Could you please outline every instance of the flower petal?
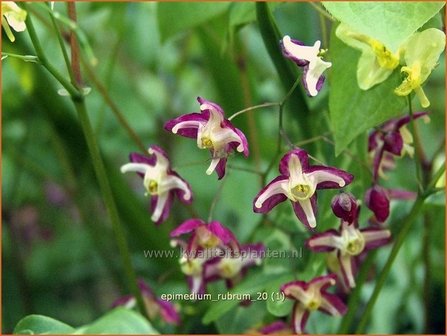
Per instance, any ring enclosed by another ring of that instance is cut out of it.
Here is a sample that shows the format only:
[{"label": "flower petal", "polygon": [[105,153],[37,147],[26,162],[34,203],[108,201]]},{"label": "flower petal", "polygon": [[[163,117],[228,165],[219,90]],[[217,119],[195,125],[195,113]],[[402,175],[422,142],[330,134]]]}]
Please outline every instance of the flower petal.
[{"label": "flower petal", "polygon": [[[309,165],[308,162],[308,155],[306,151],[299,148],[291,150],[287,153],[281,158],[279,166],[279,170],[281,174],[286,176],[290,176],[290,170],[293,166],[293,170],[296,171],[296,174],[300,174],[304,171],[307,171]],[[298,158],[299,162],[294,161],[291,168],[290,161],[294,156]]]},{"label": "flower petal", "polygon": [[316,227],[316,220],[315,216],[316,212],[316,193],[310,199],[300,200],[296,202],[292,202],[293,208],[296,215],[299,220],[308,227],[312,229]]},{"label": "flower petal", "polygon": [[306,241],[305,245],[310,249],[315,252],[329,252],[340,247],[340,236],[338,232],[334,229],[330,229],[322,233],[319,233],[314,235]]},{"label": "flower petal", "polygon": [[237,242],[235,243],[238,244],[238,242],[236,238],[232,232],[227,228],[223,226],[220,222],[216,221],[212,221],[207,225],[207,229],[213,234],[219,238],[224,244],[229,244],[233,242]]},{"label": "flower petal", "polygon": [[352,257],[349,255],[339,255],[339,260],[345,281],[351,288],[355,288],[355,283],[353,271],[352,262]]},{"label": "flower petal", "polygon": [[343,170],[332,167],[322,166],[314,165],[316,166],[311,166],[307,169],[306,174],[308,177],[312,178],[315,184],[317,184],[317,189],[336,188],[340,188],[345,186],[351,183],[354,177],[353,175]]},{"label": "flower petal", "polygon": [[227,159],[225,158],[220,158],[215,168],[216,173],[217,173],[219,181],[221,179],[225,176],[226,166]]},{"label": "flower petal", "polygon": [[391,240],[391,233],[389,230],[372,228],[367,228],[360,230],[365,240],[365,249],[368,250],[380,247],[381,246],[388,244]]},{"label": "flower petal", "polygon": [[296,302],[293,308],[292,319],[292,325],[294,332],[298,334],[302,334],[305,333],[305,327],[309,315],[309,311],[304,308],[299,302]]},{"label": "flower petal", "polygon": [[190,219],[185,221],[170,233],[170,237],[176,237],[193,231],[197,228],[202,225],[206,225],[205,222],[200,219]]},{"label": "flower petal", "polygon": [[299,41],[291,39],[289,35],[285,35],[282,40],[283,54],[297,63],[297,65],[302,66],[305,61],[310,62],[314,61],[318,56],[319,51],[321,43],[320,41],[316,41],[313,46],[308,46],[302,45]]},{"label": "flower petal", "polygon": [[346,306],[340,298],[336,295],[324,292],[323,294],[322,292],[322,302],[320,307],[320,311],[321,310],[331,315],[336,316],[344,315],[347,311],[347,307]]},{"label": "flower petal", "polygon": [[178,313],[173,304],[167,301],[161,299],[157,299],[157,303],[160,308],[160,313],[164,321],[168,323],[169,324],[179,325],[181,321]]},{"label": "flower petal", "polygon": [[297,58],[297,56],[293,52],[296,48],[300,48],[296,46],[304,46],[304,43],[300,41],[295,39],[292,39],[287,35],[283,37],[283,38],[280,42],[281,49],[284,56],[290,59],[295,62],[298,66],[302,67],[306,66],[309,62],[309,61],[303,59]]},{"label": "flower petal", "polygon": [[313,61],[310,62],[308,66],[304,67],[303,80],[304,85],[306,90],[309,95],[313,97],[317,95],[323,84],[324,80],[323,72],[330,67],[331,67],[332,63],[323,61],[320,57],[316,57]]},{"label": "flower petal", "polygon": [[398,156],[401,155],[402,150],[404,145],[403,139],[399,131],[393,131],[392,132],[388,132],[384,137],[384,150],[385,150],[393,154]]},{"label": "flower petal", "polygon": [[198,128],[207,122],[207,119],[200,113],[189,113],[191,114],[182,115],[178,117],[167,122],[164,127],[168,131],[186,137],[193,138],[197,138]]},{"label": "flower petal", "polygon": [[165,221],[169,215],[170,209],[172,205],[173,199],[173,195],[172,191],[167,193],[164,193],[157,196],[152,196],[151,201],[152,216],[151,218],[154,223],[159,224]]},{"label": "flower petal", "polygon": [[253,211],[256,213],[264,213],[268,212],[279,203],[284,201],[288,198],[284,193],[284,188],[281,186],[285,183],[287,183],[288,179],[286,176],[278,176],[262,189],[255,198],[253,204]]},{"label": "flower petal", "polygon": [[390,202],[387,193],[385,189],[378,185],[374,185],[373,187],[369,188],[365,194],[365,203],[369,209],[373,212],[376,218],[380,222],[384,222],[388,218],[390,211]]}]

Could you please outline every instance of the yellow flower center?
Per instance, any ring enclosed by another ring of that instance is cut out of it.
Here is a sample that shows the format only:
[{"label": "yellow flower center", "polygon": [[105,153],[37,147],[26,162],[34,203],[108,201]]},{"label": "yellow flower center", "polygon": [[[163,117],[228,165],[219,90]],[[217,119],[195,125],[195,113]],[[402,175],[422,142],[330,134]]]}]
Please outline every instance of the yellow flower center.
[{"label": "yellow flower center", "polygon": [[368,44],[370,45],[377,58],[379,65],[383,68],[391,70],[395,69],[398,65],[399,63],[399,59],[381,43],[377,40],[371,39]]},{"label": "yellow flower center", "polygon": [[317,298],[312,298],[306,305],[307,309],[311,311],[313,311],[318,309],[322,301]]},{"label": "yellow flower center", "polygon": [[150,179],[146,185],[145,185],[147,190],[150,195],[157,195],[158,189],[158,185],[157,181],[156,181],[152,179],[151,180]]},{"label": "yellow flower center", "polygon": [[291,192],[294,197],[295,198],[299,200],[304,200],[309,198],[312,196],[311,193],[311,189],[309,185],[305,184],[298,184],[292,188],[291,191]]},{"label": "yellow flower center", "polygon": [[354,238],[347,242],[346,249],[347,253],[353,256],[355,256],[359,254],[363,251],[365,243],[364,240],[363,240],[359,238]]},{"label": "yellow flower center", "polygon": [[405,76],[405,77],[401,85],[394,90],[395,94],[401,96],[406,96],[410,94],[414,90],[421,104],[421,106],[425,108],[429,106],[430,104],[421,86],[422,82],[421,75],[421,66],[420,62],[416,61],[410,66],[402,66],[401,71]]},{"label": "yellow flower center", "polygon": [[236,275],[237,275],[240,270],[241,266],[239,260],[235,259],[223,259],[220,263],[218,267],[219,271],[219,274],[224,278],[228,278],[226,279],[232,278]]},{"label": "yellow flower center", "polygon": [[213,144],[212,140],[208,137],[202,137],[201,140],[201,144],[203,148],[209,149],[213,149]]},{"label": "yellow flower center", "polygon": [[202,268],[201,263],[196,260],[192,259],[188,260],[181,261],[181,269],[184,274],[191,276],[196,275],[200,275],[202,272]]}]

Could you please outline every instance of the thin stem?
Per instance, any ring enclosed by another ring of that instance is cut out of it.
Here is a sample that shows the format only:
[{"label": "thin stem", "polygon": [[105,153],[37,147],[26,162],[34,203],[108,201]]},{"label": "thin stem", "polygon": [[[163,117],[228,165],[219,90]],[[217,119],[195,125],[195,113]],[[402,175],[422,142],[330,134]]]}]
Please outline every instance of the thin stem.
[{"label": "thin stem", "polygon": [[[79,90],[63,77],[60,72],[56,70],[48,60],[45,55],[42,47],[36,33],[31,17],[31,15],[27,15],[26,22],[27,30],[36,52],[37,56],[42,64],[51,74],[67,91],[74,100],[82,99],[82,95]],[[22,3],[24,9],[28,11],[28,6],[26,3]]]},{"label": "thin stem", "polygon": [[62,36],[61,32],[53,15],[50,14],[51,22],[52,20],[53,27],[56,32],[57,37],[63,56],[65,64],[66,64],[67,70],[70,76],[72,84],[75,85],[76,82],[72,72],[71,71],[71,65],[70,61]]},{"label": "thin stem", "polygon": [[20,59],[26,62],[39,63],[40,61],[38,57],[37,56],[29,55],[22,55],[11,53],[5,52],[1,52],[2,58],[2,60],[6,58],[7,57],[11,57],[15,58]]},{"label": "thin stem", "polygon": [[97,177],[104,202],[110,218],[117,243],[124,267],[129,286],[133,294],[136,298],[140,312],[144,315],[146,315],[146,311],[140,290],[138,288],[136,275],[133,269],[128,244],[126,238],[125,231],[121,225],[118,212],[113,195],[106,173],[103,161],[100,154],[99,149],[86,109],[85,102],[83,100],[73,100],[76,110],[78,114],[91,157],[95,173]]},{"label": "thin stem", "polygon": [[255,174],[261,176],[264,174],[258,170],[254,169],[246,168],[247,167],[242,167],[231,165],[227,165],[228,167],[229,168],[234,170],[243,171]]},{"label": "thin stem", "polygon": [[281,104],[279,103],[274,103],[269,102],[265,103],[249,107],[245,109],[239,111],[235,113],[227,119],[231,121],[234,118],[249,111],[250,111],[266,107],[277,106]]},{"label": "thin stem", "polygon": [[388,258],[382,270],[377,279],[375,287],[371,296],[363,313],[357,328],[356,334],[363,334],[367,323],[383,286],[385,284],[388,275],[401,247],[406,239],[406,237],[410,231],[411,226],[417,217],[423,206],[427,194],[425,192],[424,195],[419,195],[414,204],[410,212],[401,222],[403,225],[396,238],[395,242]]},{"label": "thin stem", "polygon": [[[82,79],[80,67],[80,59],[79,54],[80,54],[78,42],[76,35],[73,31],[70,34],[71,58],[71,77],[74,77],[73,85],[80,87],[82,83]],[[69,18],[75,23],[77,24],[76,5],[74,2],[67,2],[67,6]],[[54,20],[54,15],[53,18]]]},{"label": "thin stem", "polygon": [[210,223],[213,217],[214,210],[220,197],[224,186],[226,181],[228,180],[228,177],[229,173],[227,172],[226,176],[220,184],[218,188],[210,206],[210,208],[207,222]]},{"label": "thin stem", "polygon": [[312,2],[308,2],[318,13],[326,18],[332,22],[335,22],[336,20],[320,6]]},{"label": "thin stem", "polygon": [[90,65],[81,58],[82,63],[87,75],[92,82],[95,86],[105,102],[108,105],[120,124],[126,131],[134,143],[142,152],[146,152],[147,148],[146,147],[127,121],[124,116],[124,114],[113,100],[107,90],[98,78],[92,69]]}]

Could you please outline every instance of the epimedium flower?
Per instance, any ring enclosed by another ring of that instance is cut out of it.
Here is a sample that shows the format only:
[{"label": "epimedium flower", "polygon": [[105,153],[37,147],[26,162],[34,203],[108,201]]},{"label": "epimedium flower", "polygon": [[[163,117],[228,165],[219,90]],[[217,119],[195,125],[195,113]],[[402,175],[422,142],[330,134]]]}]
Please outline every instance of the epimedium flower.
[{"label": "epimedium flower", "polygon": [[239,251],[239,243],[233,233],[227,228],[217,221],[213,221],[208,224],[200,219],[188,219],[171,232],[170,237],[174,238],[182,235],[191,233],[185,252],[189,255],[193,256],[198,249],[208,249],[219,248],[223,250],[229,249],[235,251]]},{"label": "epimedium flower", "polygon": [[7,36],[11,42],[15,42],[15,38],[10,28],[11,27],[17,32],[21,32],[26,29],[25,20],[26,20],[27,12],[19,7],[18,5],[11,1],[3,1],[1,4],[2,22],[2,26]]},{"label": "epimedium flower", "polygon": [[287,298],[291,299],[296,301],[293,308],[292,319],[292,327],[295,333],[300,334],[304,333],[305,326],[310,312],[318,310],[333,316],[340,316],[346,314],[347,308],[341,299],[336,295],[327,292],[327,288],[336,284],[336,277],[333,273],[329,275],[321,276],[315,278],[308,282],[300,281],[292,281],[281,286],[281,290]]},{"label": "epimedium flower", "polygon": [[333,64],[322,60],[322,56],[326,51],[320,49],[321,43],[318,39],[313,46],[305,46],[303,42],[292,38],[286,34],[281,41],[281,47],[284,56],[295,62],[298,66],[303,68],[303,73],[302,82],[309,96],[316,96],[321,89],[325,79],[323,72],[330,67]]},{"label": "epimedium flower", "polygon": [[167,219],[175,194],[184,204],[190,204],[192,201],[192,193],[189,184],[174,171],[171,168],[170,162],[165,151],[157,146],[153,145],[148,148],[149,157],[136,153],[131,153],[129,157],[131,162],[124,165],[120,168],[122,173],[131,172],[135,172],[143,178],[143,184],[146,190],[145,195],[150,195],[151,199],[151,209],[152,215],[151,219],[157,224],[159,224]]},{"label": "epimedium flower", "polygon": [[197,99],[200,105],[201,113],[194,113],[183,115],[169,121],[165,124],[165,130],[185,137],[196,138],[198,148],[210,150],[212,158],[211,163],[206,172],[209,176],[215,170],[219,179],[224,178],[227,158],[232,151],[242,152],[247,157],[249,153],[248,144],[246,137],[239,129],[235,128],[229,120],[225,118],[223,109],[219,105],[199,97]]},{"label": "epimedium flower", "polygon": [[385,47],[385,45],[379,41],[366,35],[357,32],[351,29],[348,25],[341,23],[336,30],[336,36],[345,43],[351,47],[361,51],[361,55],[358,62],[357,69],[357,81],[360,89],[367,90],[380,83],[386,80],[399,65],[400,54],[402,49],[400,47],[395,53]]},{"label": "epimedium flower", "polygon": [[316,227],[316,189],[341,188],[351,183],[354,176],[345,171],[332,167],[317,165],[311,166],[308,162],[308,156],[307,152],[299,148],[290,151],[284,155],[280,162],[279,169],[280,175],[273,180],[257,194],[253,203],[253,210],[257,213],[267,213],[279,203],[289,199],[292,203],[294,211],[299,220],[308,227],[312,228]]},{"label": "epimedium flower", "polygon": [[401,85],[396,88],[394,92],[400,96],[407,96],[414,90],[423,108],[429,107],[430,103],[423,90],[422,85],[427,79],[437,64],[439,58],[445,47],[445,32],[435,28],[430,28],[420,32],[417,32],[408,38],[404,45],[404,54],[405,66],[401,67],[401,72],[405,77]]},{"label": "epimedium flower", "polygon": [[[138,278],[138,286],[141,292],[144,302],[147,313],[150,319],[154,319],[160,316],[165,323],[177,325],[180,323],[180,316],[175,307],[171,302],[158,298],[144,280]],[[115,301],[112,305],[112,307],[121,306],[128,308],[132,308],[136,307],[136,300],[132,295],[128,295],[120,298]]]},{"label": "epimedium flower", "polygon": [[370,188],[366,191],[365,196],[365,203],[368,208],[372,211],[376,220],[381,223],[385,222],[389,216],[390,212],[390,199],[386,190],[386,189],[376,184]]},{"label": "epimedium flower", "polygon": [[396,156],[401,157],[407,154],[412,157],[414,153],[413,142],[413,136],[406,126],[412,121],[422,117],[428,120],[427,112],[418,112],[413,114],[413,116],[407,115],[398,118],[394,118],[386,122],[370,134],[368,140],[368,151],[373,158],[373,171],[375,181],[382,172],[381,169],[385,160],[389,160],[389,155],[387,159],[387,153]]},{"label": "epimedium flower", "polygon": [[[379,247],[389,243],[391,236],[391,231],[374,227],[370,227],[359,229],[358,224],[358,213],[360,208],[354,198],[351,202],[357,204],[357,213],[352,222],[348,222],[342,219],[339,230],[332,229],[314,235],[306,241],[306,246],[314,252],[330,252],[337,251],[337,256],[346,284],[351,288],[355,287],[355,282],[354,278],[353,265],[356,257],[365,252]],[[338,205],[332,204],[333,210]]]}]

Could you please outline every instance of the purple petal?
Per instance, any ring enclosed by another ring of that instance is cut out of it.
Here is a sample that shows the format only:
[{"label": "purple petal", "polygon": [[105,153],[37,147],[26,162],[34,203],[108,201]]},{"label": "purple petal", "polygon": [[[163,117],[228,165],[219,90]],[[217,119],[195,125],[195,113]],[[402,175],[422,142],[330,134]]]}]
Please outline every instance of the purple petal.
[{"label": "purple petal", "polygon": [[309,165],[308,162],[308,155],[306,151],[302,149],[298,148],[290,151],[284,155],[280,161],[279,168],[279,170],[281,174],[286,176],[290,176],[289,169],[289,161],[292,155],[296,155],[300,161],[302,168],[303,171],[307,171]]},{"label": "purple petal", "polygon": [[[174,119],[170,120],[166,123],[164,127],[166,131],[172,132],[173,128],[178,124],[182,122],[195,121],[201,123],[206,123],[208,119],[205,119],[201,113],[191,113],[189,114],[182,115]],[[190,125],[190,127],[181,128],[175,133],[185,137],[193,138],[197,138],[198,129],[198,125]]]},{"label": "purple petal", "polygon": [[[339,315],[344,315],[347,311],[347,307],[343,302],[337,295],[325,292],[321,294],[333,308],[337,311]],[[320,310],[331,315],[332,315],[330,311],[327,310],[320,306],[319,310]]]},{"label": "purple petal", "polygon": [[290,294],[287,293],[291,291],[293,292],[293,288],[295,287],[299,287],[301,289],[305,291],[308,287],[308,283],[299,280],[295,280],[282,285],[280,288],[280,289],[285,295],[287,297],[291,299],[296,300],[296,297]]},{"label": "purple petal", "polygon": [[161,299],[157,299],[157,303],[160,308],[160,313],[164,321],[168,323],[168,324],[172,324],[176,325],[180,324],[180,317],[173,304],[167,301]]},{"label": "purple petal", "polygon": [[285,201],[288,197],[283,194],[276,193],[272,195],[265,200],[260,208],[256,207],[256,203],[261,195],[268,191],[271,188],[278,182],[286,181],[289,179],[285,176],[278,176],[268,184],[258,193],[253,202],[253,211],[256,213],[266,213],[268,212],[279,203]]},{"label": "purple petal", "polygon": [[[284,45],[283,40],[280,40],[280,45],[282,52],[283,56],[284,56],[290,59],[294,62],[300,67],[303,67],[309,64],[308,60],[300,59],[296,57],[286,49]],[[290,38],[292,39],[290,39],[292,43],[297,45],[304,46],[304,43],[298,40]]]},{"label": "purple petal", "polygon": [[[363,233],[366,242],[365,245],[365,250],[369,250],[377,248],[385,245],[391,242],[392,239],[391,234],[389,230],[373,228],[367,228],[359,230]],[[378,236],[375,239],[374,236]]]},{"label": "purple petal", "polygon": [[299,302],[296,302],[293,308],[292,317],[292,325],[294,332],[298,334],[302,334],[305,333],[305,327],[308,319],[309,313],[309,311],[304,308]]},{"label": "purple petal", "polygon": [[399,131],[393,131],[392,132],[388,132],[384,137],[384,144],[383,149],[393,154],[398,156],[401,155],[404,143],[403,139]]},{"label": "purple petal", "polygon": [[128,304],[131,300],[134,300],[134,297],[131,295],[127,295],[122,297],[121,297],[116,300],[112,303],[112,308],[114,308],[118,306],[124,306]]},{"label": "purple petal", "polygon": [[[156,157],[154,156],[149,157],[138,153],[137,153],[134,152],[129,154],[129,158],[130,162],[135,163],[142,163],[147,164],[151,166],[155,166],[156,164]],[[137,173],[140,177],[144,178],[144,174],[137,172]]]},{"label": "purple petal", "polygon": [[378,185],[375,185],[369,189],[368,189],[365,195],[365,202],[367,206],[374,214],[376,218],[379,222],[384,222],[388,218],[390,211],[390,202],[387,193],[385,189]]},{"label": "purple petal", "polygon": [[[309,66],[308,65],[304,66],[301,81],[305,90],[307,95],[310,97],[314,97],[315,96],[311,94],[308,88],[307,82],[306,79],[305,81]],[[318,93],[321,89],[323,85],[325,80],[325,76],[323,75],[321,75],[318,79],[317,83],[316,84],[316,89]]]},{"label": "purple petal", "polygon": [[374,150],[378,147],[378,139],[382,138],[382,133],[376,130],[372,132],[371,133],[368,138],[368,152],[370,152]]},{"label": "purple petal", "polygon": [[336,281],[337,277],[335,274],[329,274],[327,275],[319,276],[313,279],[308,283],[308,287],[313,286],[317,286],[319,287],[321,292],[325,291],[327,288],[334,285]]},{"label": "purple petal", "polygon": [[191,204],[193,200],[191,187],[189,183],[178,174],[177,172],[170,170],[167,174],[175,176],[184,182],[189,190],[189,194],[191,194],[191,196],[188,200],[188,198],[186,198],[186,193],[183,189],[177,188],[171,190],[175,192],[175,193],[182,203],[187,204]]},{"label": "purple petal", "polygon": [[412,119],[414,120],[429,114],[426,112],[415,112],[417,113],[413,113],[413,118],[409,115],[404,116],[400,118],[395,121],[395,130],[397,130],[406,124],[408,124]]},{"label": "purple petal", "polygon": [[[248,142],[243,132],[235,127],[234,127],[232,123],[226,119],[225,119],[222,124],[223,129],[224,128],[229,128],[237,134],[243,146],[243,152],[246,158],[249,154]],[[230,142],[229,144],[231,149],[232,149],[237,152],[237,147],[239,146],[239,142]]]},{"label": "purple petal", "polygon": [[[317,189],[327,189],[340,188],[345,186],[351,183],[354,177],[353,175],[343,170],[337,168],[325,166],[316,165],[314,166],[310,166],[306,171],[306,173],[310,173],[315,174],[318,180]],[[335,181],[334,180],[338,179],[342,179],[344,181],[344,185],[340,186],[339,182]]]},{"label": "purple petal", "polygon": [[283,321],[279,320],[272,323],[261,328],[259,331],[262,334],[274,334],[285,333],[290,334],[291,331],[288,325],[288,324]]},{"label": "purple petal", "polygon": [[340,236],[338,232],[334,229],[330,229],[322,233],[318,233],[314,235],[310,238],[306,240],[305,245],[306,247],[315,252],[328,252],[332,251],[337,247],[333,245],[335,244],[331,244],[331,238],[335,238]]},{"label": "purple petal", "polygon": [[221,240],[224,244],[228,244],[232,242],[236,242],[237,244],[237,240],[233,233],[227,228],[217,221],[211,221],[207,226],[208,230],[211,232]]},{"label": "purple petal", "polygon": [[[174,195],[172,191],[168,192],[166,201],[161,214],[159,218],[155,221],[155,224],[159,225],[167,219],[169,215],[173,200],[173,195]],[[158,200],[159,202],[159,197],[155,195],[154,195],[152,196],[151,197],[150,208],[150,212],[152,215],[157,206]]]},{"label": "purple petal", "polygon": [[227,158],[220,158],[219,162],[216,167],[215,170],[218,176],[218,180],[220,180],[225,176],[226,166]]},{"label": "purple petal", "polygon": [[397,189],[387,189],[387,193],[390,199],[401,200],[415,200],[417,197],[417,193],[405,190]]},{"label": "purple petal", "polygon": [[219,266],[219,264],[222,259],[221,257],[214,257],[206,262],[204,265],[204,276],[205,280],[207,283],[213,281],[220,280],[221,278],[219,274],[218,264]]},{"label": "purple petal", "polygon": [[143,279],[138,279],[138,286],[143,296],[145,296],[153,299],[155,296],[151,289]]},{"label": "purple petal", "polygon": [[349,223],[353,223],[358,217],[358,208],[357,201],[354,196],[350,193],[341,193],[333,197],[331,205],[334,214],[339,218]]},{"label": "purple petal", "polygon": [[205,222],[200,219],[190,219],[185,221],[170,233],[170,237],[176,237],[193,231],[198,227],[202,225],[206,225]]},{"label": "purple petal", "polygon": [[[299,201],[297,202],[292,202],[293,208],[295,213],[297,217],[305,226],[311,230],[313,230],[315,226],[312,227],[304,210],[302,206]],[[308,201],[310,201],[314,217],[315,219],[316,217],[317,210],[316,201],[317,197],[315,193]]]}]

